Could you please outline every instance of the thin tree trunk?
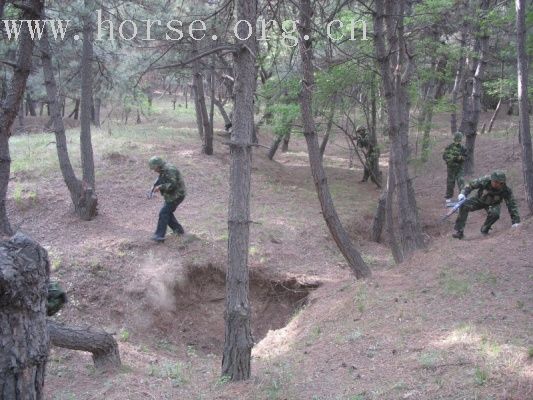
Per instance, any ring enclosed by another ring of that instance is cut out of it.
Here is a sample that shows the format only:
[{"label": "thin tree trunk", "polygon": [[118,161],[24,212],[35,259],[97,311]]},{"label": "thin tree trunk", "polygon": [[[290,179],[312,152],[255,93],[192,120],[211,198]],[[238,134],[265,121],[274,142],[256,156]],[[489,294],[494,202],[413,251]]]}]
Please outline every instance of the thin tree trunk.
[{"label": "thin tree trunk", "polygon": [[268,152],[267,156],[269,160],[273,160],[274,157],[282,140],[282,136],[278,135],[277,135],[273,141],[271,146]]},{"label": "thin tree trunk", "polygon": [[291,134],[291,130],[293,129],[289,129],[282,138],[282,146],[281,151],[284,153],[288,151],[289,149],[289,145]]},{"label": "thin tree trunk", "polygon": [[[457,69],[453,88],[451,94],[451,103],[453,111],[452,110],[450,121],[450,127],[453,136],[457,131],[457,110],[456,112],[457,104],[458,92],[462,82],[464,70],[464,58],[462,55],[464,45],[462,44],[461,47],[461,56],[459,60]],[[462,43],[464,42],[464,34],[463,39]]]},{"label": "thin tree trunk", "polygon": [[30,116],[36,116],[35,103],[35,102],[31,97],[31,95],[28,90],[26,93],[26,111],[27,109],[26,115],[29,113]]},{"label": "thin tree trunk", "polygon": [[94,190],[95,188],[94,161],[91,134],[91,112],[93,84],[92,69],[93,47],[92,41],[93,39],[93,31],[91,18],[92,0],[85,0],[84,3],[87,13],[83,18],[83,47],[81,61],[81,102],[80,107],[81,111],[80,122],[81,127],[80,136],[80,149],[82,169],[82,180]]},{"label": "thin tree trunk", "polygon": [[[254,127],[254,89],[256,53],[255,32],[248,39],[240,42],[240,47],[234,55],[235,85],[234,121],[230,144],[230,194],[228,212],[228,269],[226,277],[225,332],[225,338],[222,363],[222,376],[229,376],[232,381],[246,380],[250,378],[251,370],[251,351],[253,344],[253,339],[250,325],[251,309],[249,302],[249,277],[248,266],[250,207],[250,195],[252,156],[251,138]],[[236,0],[236,16],[238,20],[245,20],[255,27],[257,18],[257,0]],[[246,37],[245,24],[240,24],[238,30],[240,37]]]},{"label": "thin tree trunk", "polygon": [[[79,115],[80,99],[76,98],[75,101],[75,106],[73,110],[68,116],[68,118],[72,118],[72,117],[76,120],[78,120]],[[42,109],[41,111],[41,116],[42,114]]]},{"label": "thin tree trunk", "polygon": [[44,399],[43,389],[44,385],[46,364],[48,356],[49,340],[46,324],[46,309],[49,274],[49,262],[46,250],[24,235],[18,233],[9,240],[0,242],[0,302],[2,309],[0,316],[0,370],[0,398],[8,400],[39,400]]},{"label": "thin tree trunk", "polygon": [[51,51],[46,31],[41,42],[41,56],[45,86],[48,98],[48,102],[51,112],[51,119],[54,133],[60,169],[64,180],[68,189],[75,211],[79,217],[85,220],[92,220],[96,215],[98,201],[93,189],[82,183],[76,176],[69,157],[65,130],[59,107],[57,93],[57,87],[52,65]]},{"label": "thin tree trunk", "polygon": [[[10,175],[10,169],[11,161],[9,147],[9,138],[11,134],[11,129],[14,122],[19,111],[26,85],[27,79],[30,73],[32,64],[32,55],[34,43],[27,28],[22,28],[19,36],[17,60],[16,61],[17,66],[14,70],[12,77],[8,85],[7,95],[0,109],[0,233],[11,235],[13,232],[7,215],[6,204],[6,199],[8,186]],[[32,0],[22,13],[21,20],[39,19],[43,5],[41,0]]]},{"label": "thin tree trunk", "polygon": [[213,58],[212,70],[211,68],[210,79],[210,105],[209,116],[210,126],[212,134],[214,134],[214,111],[215,103],[214,105],[215,97],[215,78],[214,71],[215,67],[214,64],[214,60]]},{"label": "thin tree trunk", "polygon": [[[314,82],[313,61],[313,50],[311,40],[304,40],[300,39],[299,43],[303,76],[300,97],[300,106],[305,138],[307,143],[310,166],[321,207],[323,215],[332,236],[357,279],[367,277],[372,273],[362,258],[359,252],[351,241],[338,216],[332,200],[322,162],[312,109],[312,93]],[[311,25],[311,20],[313,13],[310,0],[300,0],[299,5],[300,23],[299,28],[300,38],[312,36]]]},{"label": "thin tree trunk", "polygon": [[502,102],[502,98],[500,97],[497,105],[492,117],[491,118],[488,129],[487,128],[487,133],[490,133],[493,127],[493,125],[498,115],[501,108]]},{"label": "thin tree trunk", "polygon": [[526,194],[526,199],[530,213],[533,213],[533,162],[531,137],[529,116],[528,81],[528,65],[526,49],[526,33],[525,14],[526,4],[525,0],[515,0],[517,36],[517,62],[518,84],[518,101],[520,121],[520,139],[522,150],[522,165]]},{"label": "thin tree trunk", "polygon": [[192,95],[194,96],[195,110],[198,132],[201,140],[204,141],[204,128],[201,108],[198,99],[196,83],[196,78],[193,77]]},{"label": "thin tree trunk", "polygon": [[336,99],[336,95],[334,95],[333,98],[331,106],[328,114],[325,134],[320,145],[320,156],[322,159],[329,140],[334,117],[335,115]]},{"label": "thin tree trunk", "polygon": [[[210,123],[205,100],[205,92],[203,82],[203,77],[201,73],[199,61],[192,62],[193,78],[195,81],[195,92],[199,106],[203,125],[203,141],[202,152],[207,155],[213,155],[213,128]],[[193,58],[198,52],[195,44],[194,43],[192,54]]]},{"label": "thin tree trunk", "polygon": [[99,369],[104,368],[110,368],[115,369],[121,367],[121,362],[118,345],[113,336],[103,331],[72,326],[66,326],[58,323],[52,320],[47,320],[47,329],[50,337],[50,341],[52,345],[73,350],[78,350],[91,352],[95,368]]},{"label": "thin tree trunk", "polygon": [[385,224],[386,211],[387,189],[384,189],[378,200],[378,204],[376,210],[373,220],[371,231],[371,240],[378,243],[382,240],[381,239],[384,223]]},{"label": "thin tree trunk", "polygon": [[[478,33],[476,33],[476,44],[474,50],[477,54],[471,62],[470,77],[465,82],[463,92],[463,112],[460,130],[465,135],[466,139],[467,158],[464,164],[464,170],[467,175],[474,173],[475,159],[474,160],[475,149],[475,144],[481,108],[482,83],[486,66],[486,55],[489,42],[489,36],[485,27]],[[481,0],[480,9],[483,12],[487,11],[490,4],[490,0]]]},{"label": "thin tree trunk", "polygon": [[98,97],[94,99],[94,112],[93,123],[96,127],[100,127],[101,125],[100,117],[101,113],[101,98]]},{"label": "thin tree trunk", "polygon": [[215,107],[216,105],[224,121],[225,127],[231,126],[232,124],[232,122],[224,108],[222,102],[215,98],[214,101]]}]

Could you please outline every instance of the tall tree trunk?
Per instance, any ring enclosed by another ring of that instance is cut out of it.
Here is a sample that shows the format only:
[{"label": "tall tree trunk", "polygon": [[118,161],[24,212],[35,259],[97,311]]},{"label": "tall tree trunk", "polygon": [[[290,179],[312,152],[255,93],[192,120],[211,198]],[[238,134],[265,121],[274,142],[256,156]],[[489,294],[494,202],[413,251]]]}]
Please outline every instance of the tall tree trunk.
[{"label": "tall tree trunk", "polygon": [[[230,194],[228,212],[228,269],[226,277],[225,332],[225,338],[222,365],[222,375],[229,376],[232,381],[249,379],[251,372],[251,351],[253,344],[253,339],[250,325],[251,309],[249,302],[249,278],[248,267],[251,169],[252,165],[252,133],[254,129],[254,93],[256,74],[255,67],[256,41],[254,32],[249,39],[240,42],[240,48],[234,53],[235,85],[235,97],[233,127],[230,143]],[[236,9],[237,20],[245,20],[255,27],[257,18],[257,0],[237,0]],[[247,37],[246,24],[240,24],[238,30],[240,37]]]},{"label": "tall tree trunk", "polygon": [[[192,62],[193,78],[195,81],[195,93],[200,108],[201,118],[203,125],[203,141],[202,152],[207,155],[213,155],[213,128],[210,123],[205,100],[205,91],[203,81],[202,73],[201,75],[199,60]],[[193,44],[192,56],[199,54],[195,44]]]},{"label": "tall tree trunk", "polygon": [[215,106],[217,107],[224,121],[225,127],[231,126],[232,124],[232,122],[224,108],[224,106],[221,101],[215,98],[214,101]]},{"label": "tall tree trunk", "polygon": [[[466,139],[465,148],[466,146],[468,156],[464,164],[464,170],[467,175],[474,173],[475,159],[474,160],[475,149],[475,144],[481,108],[482,83],[486,66],[486,57],[489,41],[489,36],[486,28],[479,28],[480,32],[476,32],[476,43],[474,47],[474,55],[470,63],[471,67],[469,73],[468,79],[465,79],[463,94],[463,110],[460,130],[465,135]],[[490,4],[490,0],[481,0],[480,5],[481,12],[486,12],[489,8]]]},{"label": "tall tree trunk", "polygon": [[522,148],[522,165],[526,194],[526,198],[530,213],[533,213],[533,162],[531,137],[529,116],[528,81],[528,63],[526,49],[526,35],[525,12],[526,4],[525,0],[515,0],[517,36],[517,62],[518,84],[518,101],[520,121],[520,140]]},{"label": "tall tree trunk", "polygon": [[451,99],[452,111],[450,121],[451,134],[454,135],[457,131],[457,106],[458,94],[459,90],[462,86],[464,77],[464,67],[465,61],[464,54],[464,50],[466,38],[466,35],[463,28],[461,35],[461,46],[460,55],[459,59],[457,63],[457,67],[454,84],[451,94]]},{"label": "tall tree trunk", "polygon": [[327,118],[325,135],[324,136],[320,145],[320,156],[322,159],[330,137],[331,131],[335,114],[336,100],[336,93],[333,97],[333,98]]},{"label": "tall tree trunk", "polygon": [[204,127],[201,107],[200,105],[198,93],[198,89],[196,85],[196,79],[193,74],[192,96],[193,94],[194,98],[196,116],[198,131],[201,140],[204,141]]},{"label": "tall tree trunk", "polygon": [[332,236],[357,279],[369,276],[371,272],[358,251],[350,239],[339,218],[332,200],[322,162],[312,109],[312,92],[314,84],[314,76],[312,59],[313,55],[312,40],[302,40],[306,35],[312,38],[311,21],[313,13],[310,0],[300,0],[299,9],[300,23],[299,27],[300,39],[299,43],[303,76],[300,96],[300,106],[305,138],[307,143],[310,166],[321,207],[323,215]]},{"label": "tall tree trunk", "polygon": [[274,138],[274,139],[270,148],[268,152],[267,156],[269,160],[273,160],[274,157],[282,140],[282,136],[278,135]]},{"label": "tall tree trunk", "polygon": [[51,115],[51,119],[56,141],[56,148],[61,172],[64,180],[69,191],[74,208],[79,217],[85,220],[91,220],[96,216],[97,210],[97,198],[93,189],[82,183],[76,176],[69,157],[64,125],[60,112],[58,101],[57,87],[52,65],[51,52],[47,34],[46,33],[41,42],[41,57],[45,84]]},{"label": "tall tree trunk", "polygon": [[[388,112],[388,132],[391,143],[389,162],[392,168],[389,179],[393,180],[398,202],[399,229],[402,256],[398,259],[406,259],[414,250],[424,248],[425,244],[419,220],[415,196],[408,168],[409,151],[408,146],[409,118],[410,101],[407,87],[411,77],[413,68],[413,61],[408,59],[407,46],[405,42],[403,22],[406,4],[405,0],[375,0],[376,10],[374,15],[375,45],[377,58],[380,66],[385,98]],[[387,51],[384,28],[386,24],[387,37],[390,48]],[[393,204],[387,204],[392,210]],[[387,200],[391,199],[391,193]]]},{"label": "tall tree trunk", "polygon": [[93,47],[92,41],[93,39],[93,28],[91,18],[92,4],[92,0],[84,0],[86,14],[83,17],[83,47],[81,61],[81,102],[80,106],[81,110],[80,121],[81,128],[80,135],[80,149],[82,169],[82,180],[93,189],[95,189],[94,163],[91,133],[91,113],[93,85],[92,69]]},{"label": "tall tree trunk", "polygon": [[[34,44],[34,40],[32,40],[26,25],[23,25],[19,38],[18,46],[18,50],[16,62],[17,66],[14,70],[12,77],[8,85],[7,95],[0,108],[0,233],[10,235],[13,233],[7,214],[6,205],[6,199],[8,186],[10,175],[10,167],[11,161],[9,147],[9,138],[11,134],[11,129],[14,122],[19,111],[26,85],[27,79],[30,73],[32,64],[32,55]],[[32,0],[22,13],[20,20],[32,20],[40,17],[43,4],[42,0]]]},{"label": "tall tree trunk", "polygon": [[94,100],[94,108],[93,123],[96,127],[100,127],[101,125],[100,117],[101,113],[101,98],[97,97]]},{"label": "tall tree trunk", "polygon": [[210,106],[209,115],[210,127],[212,132],[212,136],[214,133],[214,122],[215,92],[216,87],[215,86],[215,78],[214,69],[215,71],[214,58],[212,62],[212,66],[210,76]]},{"label": "tall tree trunk", "polygon": [[[73,110],[68,116],[68,118],[72,118],[72,117],[76,120],[78,120],[79,116],[80,100],[81,99],[76,98],[75,101],[75,106]],[[42,111],[41,114],[42,116]]]},{"label": "tall tree trunk", "polygon": [[36,116],[35,103],[35,102],[31,97],[31,95],[29,91],[27,91],[26,94],[26,104],[27,110],[26,114],[28,114],[28,112],[30,116]]},{"label": "tall tree trunk", "polygon": [[289,129],[282,138],[282,146],[281,150],[283,153],[287,152],[289,148],[289,144],[291,135],[291,130],[293,129]]},{"label": "tall tree trunk", "polygon": [[46,250],[24,235],[18,233],[9,240],[0,242],[0,302],[2,309],[0,316],[0,384],[0,399],[13,400],[44,399],[43,391],[45,375],[45,370],[48,354],[49,340],[46,323],[46,309],[49,275],[49,262]]}]

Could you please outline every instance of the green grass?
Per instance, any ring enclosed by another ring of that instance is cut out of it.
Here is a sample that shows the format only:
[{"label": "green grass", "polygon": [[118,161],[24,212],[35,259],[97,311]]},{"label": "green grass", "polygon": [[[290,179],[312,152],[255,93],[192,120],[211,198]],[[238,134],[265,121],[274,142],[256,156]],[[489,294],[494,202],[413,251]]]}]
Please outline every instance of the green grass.
[{"label": "green grass", "polygon": [[418,359],[420,366],[421,366],[426,369],[431,369],[435,367],[440,358],[440,357],[439,353],[432,351],[428,352],[424,352],[420,355]]},{"label": "green grass", "polygon": [[442,271],[439,275],[439,284],[447,294],[454,296],[461,296],[465,295],[470,291],[470,287],[469,282],[465,281],[464,277],[458,277],[454,276],[451,272],[446,271]]}]

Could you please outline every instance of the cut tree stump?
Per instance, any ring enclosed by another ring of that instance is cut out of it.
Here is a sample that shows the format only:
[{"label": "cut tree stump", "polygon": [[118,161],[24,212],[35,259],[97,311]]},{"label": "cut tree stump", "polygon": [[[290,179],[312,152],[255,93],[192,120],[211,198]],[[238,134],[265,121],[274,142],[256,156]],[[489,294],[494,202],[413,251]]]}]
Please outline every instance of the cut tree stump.
[{"label": "cut tree stump", "polygon": [[121,363],[118,345],[113,336],[105,331],[79,327],[63,325],[49,319],[47,322],[50,339],[52,345],[73,350],[79,350],[92,353],[95,368],[119,368]]}]

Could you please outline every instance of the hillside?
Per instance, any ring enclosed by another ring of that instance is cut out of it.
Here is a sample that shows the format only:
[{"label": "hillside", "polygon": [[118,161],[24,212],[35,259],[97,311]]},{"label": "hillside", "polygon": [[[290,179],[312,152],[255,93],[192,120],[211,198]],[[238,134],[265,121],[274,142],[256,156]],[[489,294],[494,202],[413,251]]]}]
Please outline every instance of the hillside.
[{"label": "hillside", "polygon": [[[480,212],[470,215],[463,242],[451,238],[453,221],[439,222],[444,210],[445,171],[440,156],[449,138],[446,115],[439,116],[429,163],[413,162],[417,200],[429,247],[404,264],[395,265],[386,246],[368,241],[369,229],[379,191],[373,184],[359,184],[362,172],[358,165],[350,170],[344,139],[337,135],[325,155],[328,179],[338,212],[374,273],[370,280],[354,281],[324,224],[309,169],[303,137],[293,137],[289,153],[277,154],[275,163],[268,161],[260,147],[254,155],[250,259],[254,338],[252,380],[233,385],[220,378],[221,349],[223,343],[224,273],[226,258],[229,155],[227,147],[217,141],[214,157],[202,156],[191,110],[172,111],[169,102],[158,103],[154,114],[142,126],[107,126],[94,134],[99,214],[95,221],[82,222],[72,214],[68,194],[58,171],[51,134],[17,136],[12,139],[13,179],[10,183],[8,209],[14,225],[40,242],[49,252],[54,277],[67,289],[70,301],[56,318],[67,323],[102,327],[119,339],[123,368],[117,373],[100,373],[93,369],[90,355],[52,348],[46,383],[48,399],[344,399],[503,399],[524,400],[533,398],[533,290],[533,221],[526,219],[515,119],[498,120],[492,134],[477,138],[476,176],[505,168],[520,205],[524,224],[512,232],[506,208],[488,238],[478,232],[484,215]],[[189,195],[176,214],[188,233],[184,238],[170,237],[160,246],[148,240],[155,226],[160,199],[145,199],[154,177],[146,162],[155,153],[178,165],[185,179]],[[68,133],[73,158],[77,158],[77,135],[74,129]],[[270,136],[265,129],[260,141],[267,146]]]}]

